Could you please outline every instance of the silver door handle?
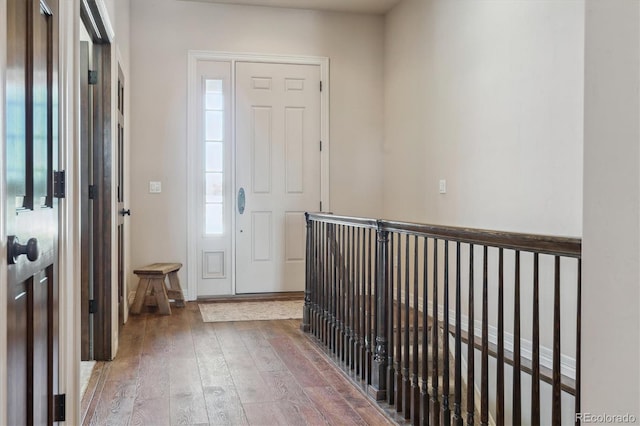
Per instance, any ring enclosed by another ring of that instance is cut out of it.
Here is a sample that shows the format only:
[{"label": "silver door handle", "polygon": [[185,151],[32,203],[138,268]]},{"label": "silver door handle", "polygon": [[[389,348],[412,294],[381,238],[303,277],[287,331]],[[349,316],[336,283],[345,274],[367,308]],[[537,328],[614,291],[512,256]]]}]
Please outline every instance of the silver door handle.
[{"label": "silver door handle", "polygon": [[244,213],[246,200],[245,196],[245,192],[244,188],[241,187],[238,192],[238,200],[237,198],[238,210],[239,214],[241,215]]}]

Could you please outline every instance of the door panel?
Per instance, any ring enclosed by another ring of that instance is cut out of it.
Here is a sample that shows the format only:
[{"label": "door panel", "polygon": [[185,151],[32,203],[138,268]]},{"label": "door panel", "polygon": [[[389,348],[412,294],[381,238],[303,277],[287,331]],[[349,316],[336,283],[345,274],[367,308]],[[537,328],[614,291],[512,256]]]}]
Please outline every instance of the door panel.
[{"label": "door panel", "polygon": [[34,275],[32,282],[32,297],[33,357],[33,402],[34,424],[47,424],[48,408],[48,394],[49,356],[49,344],[48,340],[49,332],[49,293],[48,289],[51,284],[46,270]]},{"label": "door panel", "polygon": [[247,293],[304,291],[304,211],[318,210],[321,197],[320,160],[320,67],[316,65],[299,65],[240,62],[236,66],[236,186],[246,191],[246,209],[243,214],[236,209],[236,293]]},{"label": "door panel", "polygon": [[9,22],[7,36],[10,52],[7,58],[7,144],[7,195],[7,230],[10,237],[9,248],[16,256],[10,256],[7,271],[8,298],[7,307],[8,317],[7,328],[9,347],[7,365],[9,390],[8,419],[10,424],[53,424],[53,396],[57,389],[57,248],[58,202],[53,196],[53,172],[57,165],[57,30],[56,18],[57,1],[8,0]]},{"label": "door panel", "polygon": [[25,423],[27,412],[27,339],[27,288],[30,284],[30,280],[21,282],[15,282],[8,287],[7,326],[7,375],[7,389],[12,390],[7,395],[7,421],[11,426]]}]

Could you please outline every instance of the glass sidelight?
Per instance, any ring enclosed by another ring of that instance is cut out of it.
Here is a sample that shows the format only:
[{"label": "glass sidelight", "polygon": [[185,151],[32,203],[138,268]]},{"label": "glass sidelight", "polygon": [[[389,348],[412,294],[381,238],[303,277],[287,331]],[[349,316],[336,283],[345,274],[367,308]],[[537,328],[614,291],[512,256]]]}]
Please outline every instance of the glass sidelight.
[{"label": "glass sidelight", "polygon": [[204,86],[204,173],[205,183],[204,206],[205,210],[204,219],[205,235],[215,235],[224,233],[224,201],[225,175],[224,164],[225,138],[224,125],[225,119],[223,85],[222,79],[204,79]]}]

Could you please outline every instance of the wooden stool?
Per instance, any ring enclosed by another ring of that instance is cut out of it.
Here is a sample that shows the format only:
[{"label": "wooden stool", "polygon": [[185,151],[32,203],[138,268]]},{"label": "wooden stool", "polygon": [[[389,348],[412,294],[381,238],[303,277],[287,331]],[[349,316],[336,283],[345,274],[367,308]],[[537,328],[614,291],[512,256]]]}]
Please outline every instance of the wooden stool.
[{"label": "wooden stool", "polygon": [[[135,314],[139,314],[143,305],[158,307],[158,312],[165,315],[170,315],[171,311],[169,299],[175,300],[176,307],[184,307],[184,298],[177,273],[182,266],[182,263],[155,263],[133,271],[140,279],[133,304],[131,308],[131,313]],[[165,282],[165,276],[169,276],[170,289],[167,289]],[[146,295],[150,289],[150,295]]]}]

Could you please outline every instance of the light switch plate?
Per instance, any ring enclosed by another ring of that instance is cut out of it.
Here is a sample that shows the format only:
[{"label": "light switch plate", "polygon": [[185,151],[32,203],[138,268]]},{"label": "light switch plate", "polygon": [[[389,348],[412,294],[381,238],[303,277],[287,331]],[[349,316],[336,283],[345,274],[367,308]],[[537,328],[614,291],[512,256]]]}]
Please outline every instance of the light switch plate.
[{"label": "light switch plate", "polygon": [[442,194],[446,194],[447,190],[446,185],[446,181],[445,179],[441,179],[439,182],[439,193]]},{"label": "light switch plate", "polygon": [[150,181],[149,184],[149,193],[161,193],[161,182],[157,181]]}]

